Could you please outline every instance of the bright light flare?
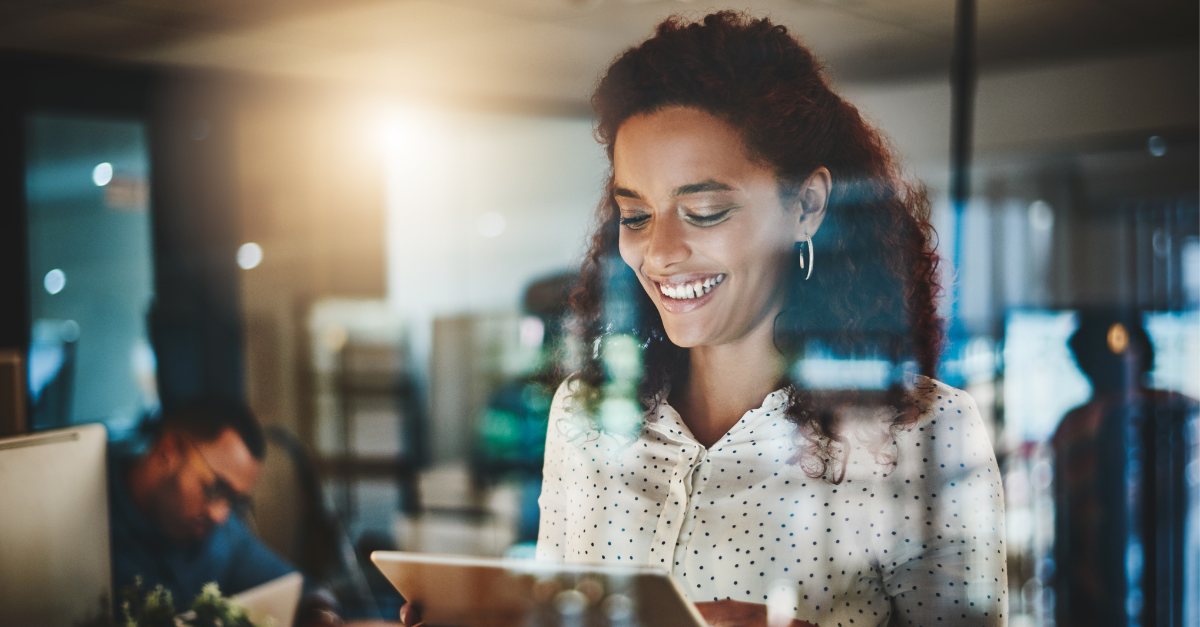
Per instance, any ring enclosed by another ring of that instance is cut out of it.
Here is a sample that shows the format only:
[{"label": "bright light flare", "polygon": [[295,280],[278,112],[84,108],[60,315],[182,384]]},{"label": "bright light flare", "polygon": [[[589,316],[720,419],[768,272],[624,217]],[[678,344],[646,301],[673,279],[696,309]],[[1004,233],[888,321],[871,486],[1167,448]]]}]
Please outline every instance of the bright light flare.
[{"label": "bright light flare", "polygon": [[767,627],[787,627],[793,622],[795,606],[799,596],[797,588],[788,581],[782,580],[777,580],[770,590],[767,601]]},{"label": "bright light flare", "polygon": [[519,339],[521,347],[532,348],[538,348],[543,345],[545,333],[545,326],[542,320],[535,316],[526,316],[520,320],[519,327]]},{"label": "bright light flare", "polygon": [[111,164],[107,162],[103,162],[94,167],[92,174],[92,179],[95,185],[102,187],[110,183],[113,177],[113,168]]},{"label": "bright light flare", "polygon": [[52,269],[45,275],[43,283],[45,291],[53,296],[64,290],[66,281],[65,274],[61,269]]},{"label": "bright light flare", "polygon": [[261,264],[263,257],[263,250],[257,243],[249,242],[242,245],[237,252],[237,262],[240,267],[248,270],[256,267]]},{"label": "bright light flare", "polygon": [[1054,213],[1052,207],[1046,202],[1042,200],[1036,200],[1028,207],[1028,214],[1029,222],[1033,228],[1039,231],[1048,231],[1052,229],[1054,224]]},{"label": "bright light flare", "polygon": [[379,127],[379,136],[387,160],[411,176],[417,177],[429,171],[445,153],[446,138],[438,119],[432,112],[415,109],[401,109],[386,115]]}]

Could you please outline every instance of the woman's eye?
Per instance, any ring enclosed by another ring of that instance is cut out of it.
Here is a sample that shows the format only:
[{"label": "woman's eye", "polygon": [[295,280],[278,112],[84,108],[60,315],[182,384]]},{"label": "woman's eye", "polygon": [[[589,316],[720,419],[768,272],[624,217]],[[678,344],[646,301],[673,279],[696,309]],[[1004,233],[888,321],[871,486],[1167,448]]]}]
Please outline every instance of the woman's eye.
[{"label": "woman's eye", "polygon": [[641,215],[643,216],[638,216],[622,217],[620,220],[620,224],[625,227],[629,228],[633,230],[637,230],[644,227],[648,221],[649,216]]},{"label": "woman's eye", "polygon": [[693,224],[699,226],[711,226],[723,221],[730,214],[731,208],[717,213],[706,215],[687,214],[686,219]]}]

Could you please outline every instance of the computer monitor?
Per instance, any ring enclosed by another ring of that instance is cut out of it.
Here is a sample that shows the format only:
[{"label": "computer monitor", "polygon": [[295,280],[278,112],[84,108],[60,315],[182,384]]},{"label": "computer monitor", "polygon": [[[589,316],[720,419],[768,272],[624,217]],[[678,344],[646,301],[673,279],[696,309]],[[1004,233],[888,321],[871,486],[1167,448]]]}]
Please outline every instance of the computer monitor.
[{"label": "computer monitor", "polygon": [[0,440],[0,609],[0,623],[7,625],[71,626],[92,623],[111,611],[111,565],[106,472],[106,429],[100,425],[88,425]]}]

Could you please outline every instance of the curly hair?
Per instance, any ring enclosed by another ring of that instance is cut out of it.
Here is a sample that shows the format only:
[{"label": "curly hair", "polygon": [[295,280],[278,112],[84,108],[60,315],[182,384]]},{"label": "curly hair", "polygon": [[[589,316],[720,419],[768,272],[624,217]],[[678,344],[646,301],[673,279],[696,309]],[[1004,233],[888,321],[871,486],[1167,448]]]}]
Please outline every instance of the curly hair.
[{"label": "curly hair", "polygon": [[[595,133],[612,163],[617,132],[628,118],[675,106],[696,108],[717,117],[740,132],[751,158],[773,170],[784,202],[796,198],[802,184],[821,166],[833,177],[825,218],[815,244],[815,271],[807,282],[795,262],[783,288],[786,292],[784,306],[774,321],[775,346],[792,362],[811,349],[837,355],[888,359],[894,366],[911,360],[922,375],[933,376],[942,342],[942,327],[936,311],[937,265],[925,188],[904,182],[884,138],[864,121],[856,108],[831,91],[820,61],[782,26],[723,10],[694,23],[675,16],[662,21],[651,38],[621,54],[603,76],[591,100],[598,117]],[[627,330],[641,341],[645,371],[638,391],[647,410],[668,384],[687,376],[688,351],[669,342],[655,306],[618,257],[619,217],[610,169],[605,195],[597,209],[596,222],[573,302],[588,353],[578,378],[584,406],[596,407],[606,375],[597,349],[605,334],[616,331],[606,307],[606,293],[615,283],[635,287],[628,297],[634,304],[636,322]],[[788,416],[823,444],[813,474],[823,474],[835,440],[831,403],[845,403],[846,393],[824,395],[790,382]],[[879,399],[896,409],[895,425],[909,424],[917,418],[912,397],[897,382]]]}]

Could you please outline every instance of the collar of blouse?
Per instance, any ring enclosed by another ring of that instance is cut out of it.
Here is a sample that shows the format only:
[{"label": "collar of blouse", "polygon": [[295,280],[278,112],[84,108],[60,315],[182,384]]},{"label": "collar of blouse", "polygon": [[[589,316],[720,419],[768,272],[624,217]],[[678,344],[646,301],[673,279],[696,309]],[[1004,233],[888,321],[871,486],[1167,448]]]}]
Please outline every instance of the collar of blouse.
[{"label": "collar of blouse", "polygon": [[[712,446],[713,450],[720,450],[722,447],[752,440],[759,440],[789,433],[795,431],[795,424],[786,418],[785,411],[788,400],[786,392],[781,388],[767,396],[760,407],[747,411],[737,423]],[[681,444],[700,445],[677,411],[665,400],[668,395],[663,393],[662,400],[646,416],[647,428],[665,440]]]}]

